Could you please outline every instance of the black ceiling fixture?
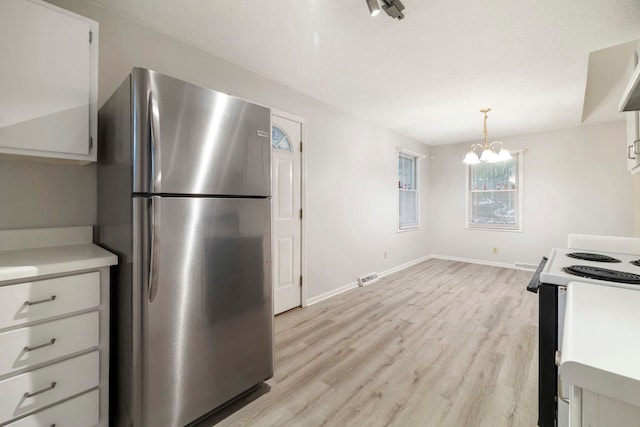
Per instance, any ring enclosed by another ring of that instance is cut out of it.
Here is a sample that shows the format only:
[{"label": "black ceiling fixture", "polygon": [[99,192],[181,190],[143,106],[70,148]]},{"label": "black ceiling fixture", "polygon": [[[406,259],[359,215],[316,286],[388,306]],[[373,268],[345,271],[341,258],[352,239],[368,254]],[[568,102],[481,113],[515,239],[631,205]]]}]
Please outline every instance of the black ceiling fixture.
[{"label": "black ceiling fixture", "polygon": [[[381,0],[382,5],[382,9],[387,13],[387,15],[395,19],[399,19],[400,20],[404,18],[404,14],[402,12],[405,8],[405,7],[400,0]],[[379,13],[380,9],[379,5],[378,0],[366,0],[371,16],[375,16]]]},{"label": "black ceiling fixture", "polygon": [[405,7],[400,0],[382,0],[383,2],[382,8],[389,16],[395,19],[399,19],[400,20],[404,18],[402,11]]}]

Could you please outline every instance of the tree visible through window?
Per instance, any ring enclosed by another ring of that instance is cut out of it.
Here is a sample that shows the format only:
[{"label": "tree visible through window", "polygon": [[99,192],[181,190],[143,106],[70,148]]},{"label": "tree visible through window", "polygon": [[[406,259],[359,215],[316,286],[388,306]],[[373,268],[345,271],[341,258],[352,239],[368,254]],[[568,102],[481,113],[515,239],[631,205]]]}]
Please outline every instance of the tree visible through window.
[{"label": "tree visible through window", "polygon": [[468,166],[467,201],[467,227],[472,228],[481,228],[515,230],[521,231],[521,205],[522,195],[521,188],[522,172],[522,152],[512,152],[513,159],[494,163],[481,163]]}]

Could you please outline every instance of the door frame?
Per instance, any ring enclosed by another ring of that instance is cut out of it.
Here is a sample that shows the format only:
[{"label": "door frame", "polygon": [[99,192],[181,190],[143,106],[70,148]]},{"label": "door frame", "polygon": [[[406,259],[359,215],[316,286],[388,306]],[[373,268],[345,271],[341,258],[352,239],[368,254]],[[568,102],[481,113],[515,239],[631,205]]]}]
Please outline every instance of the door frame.
[{"label": "door frame", "polygon": [[[302,308],[307,307],[307,302],[306,291],[308,285],[306,247],[306,221],[307,217],[306,200],[306,168],[305,155],[308,145],[308,141],[306,137],[306,119],[302,117],[277,109],[271,107],[271,129],[273,126],[272,116],[277,116],[300,123],[301,127],[301,142],[303,142],[303,149],[300,153],[300,204],[303,214],[300,226],[300,265],[300,273],[303,279],[301,289],[301,298],[300,305]],[[276,282],[274,276],[275,270],[273,267],[273,255],[275,252],[274,239],[272,239],[272,279],[274,286]],[[274,226],[274,218],[271,214],[271,225],[272,231]],[[273,162],[272,164],[272,175],[273,173]],[[270,129],[270,138],[272,133]],[[273,145],[270,149],[273,150]]]}]

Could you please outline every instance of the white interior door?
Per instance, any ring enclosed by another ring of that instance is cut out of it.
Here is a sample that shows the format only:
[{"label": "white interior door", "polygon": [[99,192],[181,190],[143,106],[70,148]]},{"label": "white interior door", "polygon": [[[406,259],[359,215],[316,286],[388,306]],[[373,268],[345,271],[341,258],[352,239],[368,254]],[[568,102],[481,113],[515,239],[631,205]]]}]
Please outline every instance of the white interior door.
[{"label": "white interior door", "polygon": [[301,305],[301,186],[300,161],[301,123],[278,116],[272,115],[272,178],[273,200],[273,232],[274,246],[273,255],[274,277],[274,313],[278,314]]}]

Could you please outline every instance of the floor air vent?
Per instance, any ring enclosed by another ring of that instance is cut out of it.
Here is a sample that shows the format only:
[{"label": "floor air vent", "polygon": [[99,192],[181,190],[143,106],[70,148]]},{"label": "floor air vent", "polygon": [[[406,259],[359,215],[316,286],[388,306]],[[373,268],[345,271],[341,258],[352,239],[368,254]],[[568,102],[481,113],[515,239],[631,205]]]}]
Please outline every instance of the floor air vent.
[{"label": "floor air vent", "polygon": [[537,268],[537,265],[530,264],[522,262],[515,262],[514,265],[515,268],[529,270],[534,270],[534,272]]},{"label": "floor air vent", "polygon": [[371,273],[364,276],[358,278],[358,282],[359,286],[363,287],[367,285],[371,284],[379,280],[379,277],[377,273]]}]

